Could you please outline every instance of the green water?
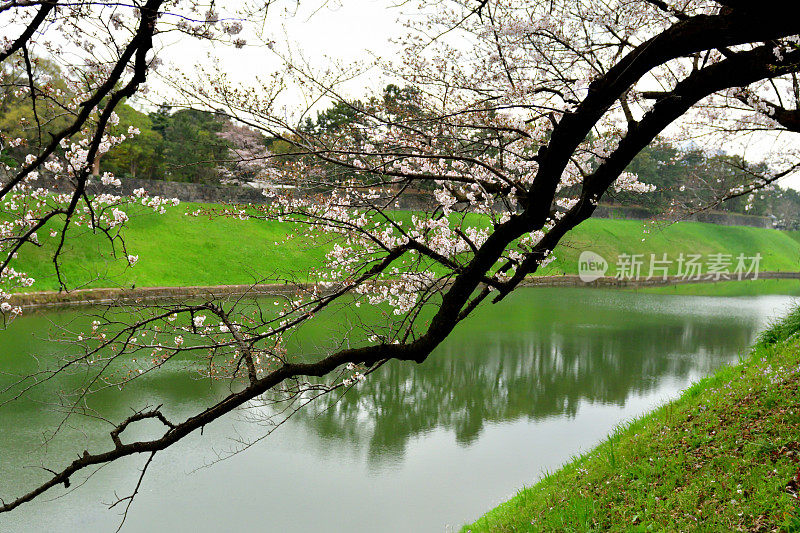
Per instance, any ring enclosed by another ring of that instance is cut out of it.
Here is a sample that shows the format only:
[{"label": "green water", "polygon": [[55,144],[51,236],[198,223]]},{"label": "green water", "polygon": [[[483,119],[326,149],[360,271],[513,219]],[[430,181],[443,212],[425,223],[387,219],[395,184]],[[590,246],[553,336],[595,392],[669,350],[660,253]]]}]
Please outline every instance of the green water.
[{"label": "green water", "polygon": [[[221,462],[200,469],[268,432],[265,420],[272,411],[255,403],[156,456],[123,528],[124,532],[308,531],[445,531],[472,519],[603,438],[617,424],[677,395],[689,382],[742,355],[767,320],[784,312],[794,299],[786,296],[708,297],[571,289],[524,289],[499,306],[485,308],[467,322],[423,365],[389,364],[342,398],[331,398],[296,415],[267,438]],[[107,424],[99,419],[76,418],[45,448],[41,437],[61,415],[53,401],[66,384],[53,381],[24,401],[0,408],[0,498],[11,499],[45,476],[35,465],[60,466],[83,450],[100,451],[110,446]],[[141,456],[100,470],[82,486],[77,478],[69,490],[60,487],[0,518],[1,532],[76,531],[114,531],[119,523],[119,512],[104,505],[130,492],[145,458]],[[170,417],[178,420],[209,404],[225,387],[176,368],[139,382],[137,389],[109,390],[94,397],[90,406],[107,419],[119,420],[133,407],[162,404]],[[68,347],[44,339],[84,320],[77,311],[25,316],[0,333],[0,383],[32,368],[35,359],[60,357]]]}]

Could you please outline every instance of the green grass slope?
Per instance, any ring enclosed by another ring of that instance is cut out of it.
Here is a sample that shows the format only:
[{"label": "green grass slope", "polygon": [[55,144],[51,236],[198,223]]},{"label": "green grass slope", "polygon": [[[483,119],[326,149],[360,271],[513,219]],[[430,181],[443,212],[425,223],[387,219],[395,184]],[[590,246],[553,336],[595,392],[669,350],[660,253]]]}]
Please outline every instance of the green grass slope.
[{"label": "green grass slope", "polygon": [[764,332],[748,359],[734,367],[726,367],[689,388],[679,399],[616,431],[601,445],[487,513],[475,523],[464,527],[461,532],[582,531],[800,531],[800,469],[798,463],[800,440],[800,310],[796,310],[785,319]]},{"label": "green grass slope", "polygon": [[732,255],[734,260],[740,254],[750,257],[758,253],[762,256],[760,271],[800,271],[800,241],[789,236],[786,232],[770,229],[736,226],[724,226],[695,222],[682,222],[661,226],[630,220],[589,219],[566,236],[554,253],[557,259],[545,269],[547,274],[576,273],[578,258],[582,251],[591,250],[603,256],[609,264],[607,275],[613,275],[616,271],[615,265],[620,254],[644,254],[643,275],[653,253],[659,261],[666,252],[667,259],[673,261],[672,274],[677,273],[677,260],[680,254],[701,254],[703,263],[709,254],[721,253]]},{"label": "green grass slope", "polygon": [[798,241],[799,243],[800,241],[800,231],[796,230],[789,230],[784,232],[793,239]]},{"label": "green grass slope", "polygon": [[[293,277],[304,279],[304,274],[310,267],[322,264],[330,243],[293,237],[291,224],[224,218],[193,217],[185,215],[201,206],[194,204],[183,204],[161,215],[146,212],[132,217],[124,232],[128,253],[139,256],[139,262],[132,268],[128,268],[125,260],[112,257],[107,239],[84,230],[74,231],[62,258],[63,273],[70,287],[161,286],[242,284]],[[578,257],[583,250],[592,250],[605,257],[609,264],[608,275],[613,275],[618,254],[645,254],[645,260],[649,262],[649,254],[666,255],[675,262],[681,253],[762,255],[761,270],[800,271],[800,242],[781,231],[743,227],[729,227],[693,222],[682,222],[659,228],[637,221],[600,219],[590,219],[575,229],[555,251],[556,260],[537,274],[577,274]],[[42,248],[28,248],[22,252],[15,267],[35,278],[37,283],[28,290],[52,290],[58,287],[53,271],[51,259],[55,240],[46,236],[50,231],[39,231]],[[410,224],[410,213],[397,213],[398,218]]]},{"label": "green grass slope", "polygon": [[[148,211],[132,217],[124,231],[127,253],[140,256],[137,264],[130,269],[118,248],[118,259],[112,256],[108,239],[81,229],[72,233],[62,259],[62,270],[70,287],[167,286],[246,284],[266,278],[275,279],[304,275],[310,267],[321,265],[327,247],[325,243],[311,242],[303,238],[290,238],[287,243],[283,243],[292,233],[291,224],[201,216],[196,217],[185,215],[201,205],[182,204],[161,216]],[[54,243],[46,231],[39,231],[42,248],[29,248],[21,253],[15,268],[31,275],[37,282],[28,290],[52,290],[58,287],[53,271],[52,258]]]}]

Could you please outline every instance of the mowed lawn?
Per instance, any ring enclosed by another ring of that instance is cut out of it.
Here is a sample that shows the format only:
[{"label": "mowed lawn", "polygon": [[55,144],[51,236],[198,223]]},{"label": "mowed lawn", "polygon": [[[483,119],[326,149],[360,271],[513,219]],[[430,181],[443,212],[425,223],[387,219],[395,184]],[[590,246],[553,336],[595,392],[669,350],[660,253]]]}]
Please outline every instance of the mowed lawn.
[{"label": "mowed lawn", "polygon": [[762,258],[760,264],[760,271],[800,271],[800,239],[795,239],[786,232],[777,230],[739,226],[725,226],[695,222],[681,222],[669,224],[655,224],[629,220],[589,219],[566,236],[555,252],[556,259],[542,273],[552,274],[565,273],[576,273],[579,254],[584,250],[591,250],[604,257],[609,264],[607,275],[615,275],[617,259],[621,254],[642,254],[644,264],[641,272],[644,276],[650,263],[650,254],[654,254],[659,261],[666,252],[668,261],[672,261],[671,273],[676,274],[679,255],[700,254],[704,265],[712,254],[730,254],[734,267],[739,253],[749,257],[760,254]]},{"label": "mowed lawn", "polygon": [[[123,233],[127,253],[139,257],[134,267],[128,267],[125,255],[117,244],[117,258],[113,255],[108,239],[82,228],[71,230],[66,249],[61,260],[61,268],[70,288],[82,287],[173,286],[240,284],[299,277],[305,280],[309,268],[321,265],[330,244],[292,236],[296,229],[291,224],[206,216],[190,216],[186,214],[206,205],[182,204],[161,215],[150,212],[143,212],[132,215]],[[35,278],[36,282],[30,290],[50,290],[58,288],[52,261],[55,240],[42,231],[39,240],[46,244],[40,248],[27,247],[14,267]]]},{"label": "mowed lawn", "polygon": [[[145,211],[132,216],[123,233],[128,253],[140,257],[134,268],[128,268],[124,252],[117,246],[117,258],[113,255],[107,239],[82,228],[73,229],[61,259],[62,272],[70,288],[90,287],[173,286],[240,284],[287,279],[306,280],[309,269],[324,265],[325,254],[332,246],[330,239],[310,238],[300,235],[297,226],[280,222],[186,215],[204,206],[197,204],[182,204],[161,215]],[[674,261],[672,273],[676,273],[678,254],[702,254],[704,258],[713,253],[753,256],[761,253],[760,270],[800,271],[800,240],[786,232],[770,229],[719,226],[705,223],[683,222],[661,226],[629,220],[590,219],[571,232],[553,254],[557,258],[537,275],[576,274],[579,254],[586,249],[602,255],[609,263],[608,276],[616,272],[615,265],[620,254],[643,254],[645,263],[642,272],[646,276],[651,253]],[[58,288],[52,261],[55,240],[47,236],[50,231],[40,231],[39,236],[44,245],[39,248],[28,247],[20,255],[15,267],[36,279],[34,286],[27,290],[53,290]],[[395,215],[408,227],[411,213],[400,212]],[[472,216],[476,224],[485,223],[478,216]]]}]

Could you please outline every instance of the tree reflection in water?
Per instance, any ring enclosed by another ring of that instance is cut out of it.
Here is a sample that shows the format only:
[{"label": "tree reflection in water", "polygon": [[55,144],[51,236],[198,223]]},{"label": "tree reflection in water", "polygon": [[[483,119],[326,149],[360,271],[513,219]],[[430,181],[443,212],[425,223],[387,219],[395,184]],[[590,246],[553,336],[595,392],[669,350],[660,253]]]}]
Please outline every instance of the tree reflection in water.
[{"label": "tree reflection in water", "polygon": [[[395,362],[388,364],[343,396],[326,396],[296,414],[294,418],[326,443],[333,439],[341,444],[367,448],[372,464],[401,460],[410,440],[438,428],[452,431],[460,445],[474,444],[486,424],[576,415],[583,401],[622,405],[631,397],[655,391],[667,381],[684,382],[687,378],[703,374],[732,359],[749,344],[766,319],[776,311],[778,299],[760,299],[677,297],[579,289],[532,289],[519,291],[498,307],[487,306],[463,325],[422,366]],[[164,404],[173,419],[211,401],[227,385],[206,380],[177,368],[171,372],[162,372],[120,392],[114,387],[92,396],[89,406],[110,419],[126,415],[130,405]],[[19,321],[0,340],[0,347],[7,356],[0,386],[12,374],[29,372],[37,357],[58,357],[59,347],[43,340],[52,321],[59,324],[82,320],[80,310],[29,316]],[[69,384],[53,380],[0,418],[0,449],[19,450],[24,461],[24,442],[35,441],[60,414],[49,409],[56,390]],[[97,420],[82,419],[83,427],[63,433],[62,441],[83,440],[88,448],[107,441],[107,427]],[[323,315],[307,342],[318,346],[339,341]],[[270,413],[269,407],[249,412]]]},{"label": "tree reflection in water", "polygon": [[399,460],[410,439],[440,427],[453,431],[459,444],[468,445],[477,440],[485,424],[509,422],[521,419],[536,420],[556,416],[575,416],[582,402],[624,405],[628,398],[653,391],[666,380],[682,381],[703,374],[735,358],[744,346],[749,345],[765,318],[736,305],[736,299],[673,299],[623,293],[588,299],[573,291],[544,290],[523,295],[501,308],[502,314],[492,316],[490,308],[463,327],[422,366],[393,362],[343,396],[325,398],[314,407],[296,414],[321,438],[350,440],[355,444],[368,445],[371,461]]}]

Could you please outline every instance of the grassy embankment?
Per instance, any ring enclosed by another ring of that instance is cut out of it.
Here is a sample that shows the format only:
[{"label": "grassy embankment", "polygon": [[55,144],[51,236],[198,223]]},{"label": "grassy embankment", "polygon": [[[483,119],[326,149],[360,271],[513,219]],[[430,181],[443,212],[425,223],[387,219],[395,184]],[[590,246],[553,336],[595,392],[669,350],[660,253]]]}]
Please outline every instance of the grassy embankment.
[{"label": "grassy embankment", "polygon": [[462,532],[579,531],[800,531],[800,386],[800,308],[764,332],[748,358],[736,366],[724,368],[687,389],[680,398],[619,429],[594,450],[578,458],[491,511],[475,523],[464,527]]},{"label": "grassy embankment", "polygon": [[[63,256],[63,272],[71,287],[162,286],[241,284],[299,276],[301,280],[310,267],[322,265],[330,244],[291,236],[292,228],[289,224],[251,220],[243,221],[223,218],[191,217],[184,215],[200,206],[191,204],[184,204],[161,215],[146,213],[132,217],[125,231],[128,253],[140,256],[138,265],[126,269],[126,261],[110,257],[108,242],[103,237],[86,232],[70,240]],[[800,269],[800,237],[775,230],[743,227],[728,227],[692,222],[682,222],[659,229],[637,221],[592,219],[575,229],[555,251],[556,260],[537,274],[575,274],[580,251],[590,249],[604,256],[610,264],[608,275],[613,275],[618,254],[666,254],[675,261],[680,253],[717,253],[762,255],[761,270],[791,271]],[[51,290],[57,288],[51,260],[55,239],[47,237],[48,231],[40,231],[40,240],[46,244],[40,248],[29,248],[21,253],[16,268],[29,274],[38,281],[30,290]],[[410,213],[398,213],[399,218],[410,219]]]}]

